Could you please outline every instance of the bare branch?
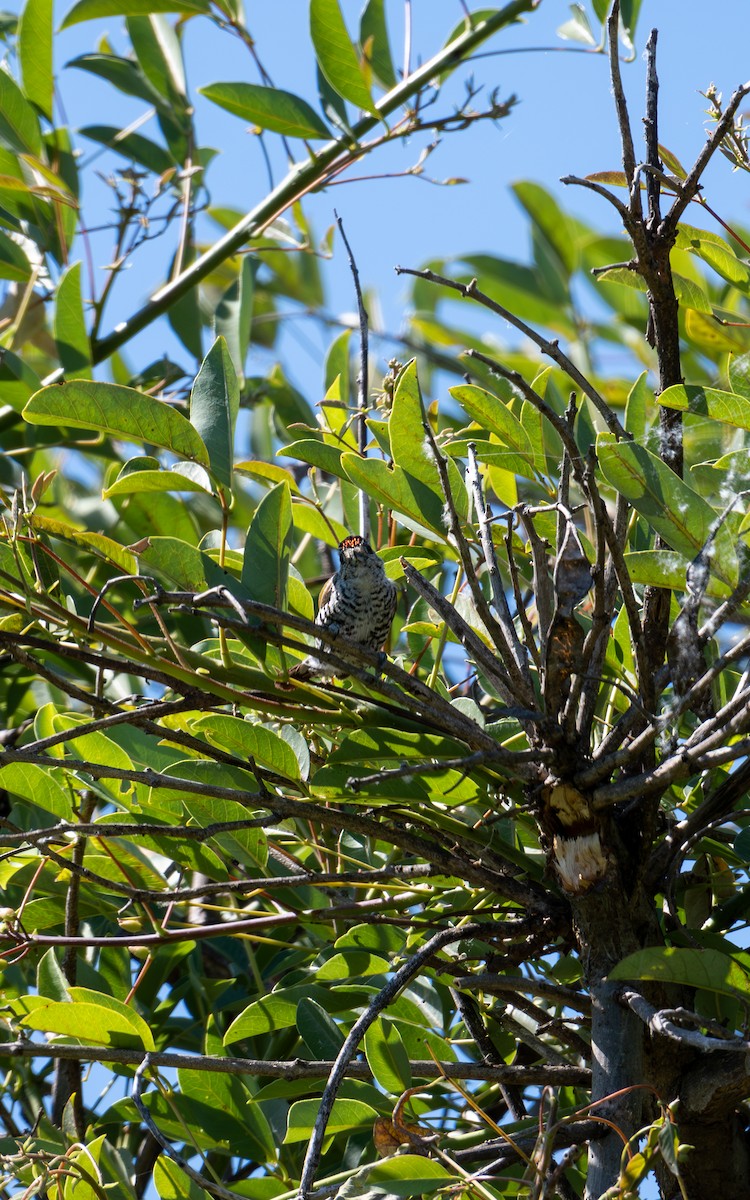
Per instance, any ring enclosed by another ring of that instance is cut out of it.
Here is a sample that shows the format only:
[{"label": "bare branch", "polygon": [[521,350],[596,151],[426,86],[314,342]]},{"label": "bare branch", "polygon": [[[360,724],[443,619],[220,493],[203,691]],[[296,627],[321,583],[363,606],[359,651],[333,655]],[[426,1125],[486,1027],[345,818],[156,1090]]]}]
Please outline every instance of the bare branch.
[{"label": "bare branch", "polygon": [[172,1159],[188,1177],[203,1190],[224,1200],[241,1200],[239,1194],[229,1190],[210,1178],[199,1173],[179,1154],[162,1134],[152,1117],[141,1096],[145,1071],[152,1066],[152,1056],[149,1051],[143,1058],[135,1073],[131,1090],[131,1099],[146,1127],[168,1157]]},{"label": "bare branch", "polygon": [[[249,1075],[261,1078],[322,1079],[328,1076],[334,1064],[333,1060],[261,1060],[222,1056],[192,1054],[164,1051],[150,1054],[151,1065],[233,1075]],[[413,1061],[411,1065],[414,1077],[427,1079],[454,1078],[516,1083],[522,1086],[539,1086],[549,1082],[554,1086],[587,1086],[591,1073],[585,1068],[570,1066],[557,1069],[550,1081],[547,1075],[549,1068],[542,1066],[501,1066],[464,1062],[439,1062],[429,1059]],[[68,1059],[73,1061],[122,1063],[138,1066],[144,1059],[143,1051],[91,1045],[73,1045],[58,1043],[38,1043],[24,1041],[0,1043],[0,1058]],[[346,1067],[346,1077],[368,1080],[373,1076],[367,1061],[353,1060]]]},{"label": "bare branch", "polygon": [[[368,405],[369,357],[369,321],[363,298],[357,265],[346,234],[342,219],[334,209],[334,214],[346,249],[357,300],[360,338],[360,364],[357,382],[357,436],[359,452],[362,458],[367,458],[367,445],[368,435],[366,421]],[[370,520],[369,497],[363,489],[359,489],[359,533],[364,539],[369,539],[370,531]]]},{"label": "bare branch", "polygon": [[[658,129],[658,78],[656,68],[656,49],[658,34],[657,29],[652,29],[647,42],[646,51],[647,65],[645,130],[646,152],[646,161],[648,166],[658,171],[660,167]],[[652,169],[646,173],[646,190],[648,205],[648,227],[657,230],[661,218],[660,207],[660,184]]]},{"label": "bare branch", "polygon": [[496,620],[492,613],[479,583],[469,545],[464,535],[452,492],[445,460],[437,444],[429,419],[425,414],[423,418],[423,427],[439,477],[444,498],[450,534],[458,553],[479,616],[494,644],[508,674],[513,691],[522,702],[529,705],[533,702],[533,688],[516,661],[512,646],[508,641],[500,613],[500,621]]},{"label": "bare branch", "polygon": [[[440,616],[475,661],[479,669],[486,673],[490,681],[505,699],[507,703],[512,703],[515,697],[511,683],[507,676],[501,672],[501,666],[486,644],[453,607],[448,600],[405,559],[400,559],[408,583],[417,591]],[[534,710],[523,710],[518,719],[534,719],[542,715]]]},{"label": "bare branch", "polygon": [[468,452],[468,465],[467,476],[474,498],[474,503],[485,562],[489,575],[494,606],[507,644],[510,648],[519,671],[524,675],[529,692],[534,693],[526,653],[518,638],[508,605],[499,571],[491,530],[491,511],[485,502],[477,458],[475,443],[469,443],[467,448]]},{"label": "bare branch", "polygon": [[591,1012],[591,1003],[590,998],[577,990],[543,980],[520,976],[499,975],[489,972],[480,972],[475,974],[456,977],[454,981],[455,987],[475,991],[481,991],[492,994],[502,994],[506,992],[526,992],[587,1014]]},{"label": "bare branch", "polygon": [[[630,228],[632,217],[627,207],[606,187],[594,180],[573,175],[561,177],[560,182],[566,185],[577,185],[592,191],[606,200],[614,207],[621,218],[626,229]],[[591,273],[595,275],[602,271],[612,268],[594,268]]]},{"label": "bare branch", "polygon": [[732,127],[735,114],[745,96],[750,95],[750,81],[735,90],[726,108],[714,127],[693,166],[682,184],[679,194],[661,223],[659,235],[667,240],[673,237],[678,223],[686,207],[698,192],[701,178],[703,173],[714,154],[719,148],[724,138]]},{"label": "bare branch", "polygon": [[307,1200],[312,1189],[328,1122],[339,1087],[366,1031],[383,1011],[392,1003],[410,980],[419,973],[433,955],[445,946],[466,937],[471,937],[476,928],[467,924],[460,930],[450,929],[440,931],[431,938],[395,972],[389,981],[376,995],[352,1027],[341,1048],[329,1075],[321,1099],[317,1117],[308,1145],[301,1174],[298,1195],[300,1200]]},{"label": "bare branch", "polygon": [[589,398],[602,416],[611,432],[618,438],[628,439],[628,435],[616,415],[598,391],[560,348],[557,340],[548,340],[478,288],[474,278],[468,285],[428,270],[419,270],[397,266],[395,272],[417,277],[458,292],[466,298],[473,299],[515,327],[537,345],[544,355],[551,358]]},{"label": "bare branch", "polygon": [[607,24],[610,72],[613,92],[620,134],[623,166],[630,194],[630,211],[634,219],[641,218],[640,195],[636,173],[636,159],[630,122],[620,69],[618,38],[619,34],[620,0],[614,0]]},{"label": "bare branch", "polygon": [[[617,998],[640,1018],[653,1034],[657,1034],[704,1052],[720,1051],[747,1054],[750,1050],[750,1041],[726,1036],[715,1036],[721,1027],[701,1016],[682,1008],[660,1010],[646,1000],[640,993],[625,987]],[[710,1027],[715,1031],[713,1036],[701,1033],[694,1029],[681,1028],[680,1022],[700,1028]]]}]

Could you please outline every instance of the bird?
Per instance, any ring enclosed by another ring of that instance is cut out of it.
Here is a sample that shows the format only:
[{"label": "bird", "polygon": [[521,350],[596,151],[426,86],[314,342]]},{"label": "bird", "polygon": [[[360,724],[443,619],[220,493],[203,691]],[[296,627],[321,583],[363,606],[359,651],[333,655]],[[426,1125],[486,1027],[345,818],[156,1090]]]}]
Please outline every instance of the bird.
[{"label": "bird", "polygon": [[[341,636],[365,649],[377,652],[381,650],[390,630],[397,604],[397,590],[394,584],[386,575],[382,561],[363,536],[349,535],[338,546],[340,567],[324,585],[320,593],[316,624],[334,636]],[[330,676],[341,673],[313,655],[309,656],[289,670],[289,678],[306,681],[318,676]],[[317,649],[323,644],[318,640]]]}]

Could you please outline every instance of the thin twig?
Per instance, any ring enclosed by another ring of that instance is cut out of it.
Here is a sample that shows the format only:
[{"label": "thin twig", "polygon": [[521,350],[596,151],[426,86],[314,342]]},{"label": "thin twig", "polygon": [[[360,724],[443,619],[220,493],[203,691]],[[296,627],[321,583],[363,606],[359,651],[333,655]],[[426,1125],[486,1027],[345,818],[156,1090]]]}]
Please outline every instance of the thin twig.
[{"label": "thin twig", "polygon": [[151,1067],[153,1060],[152,1054],[147,1052],[135,1073],[131,1091],[131,1100],[139,1113],[144,1124],[169,1158],[173,1160],[187,1176],[203,1190],[224,1200],[241,1200],[239,1194],[231,1191],[209,1178],[200,1174],[181,1156],[161,1133],[153,1119],[141,1096],[145,1071]]},{"label": "thin twig", "polygon": [[460,929],[441,930],[431,938],[395,972],[388,982],[373,999],[352,1027],[339,1052],[324,1089],[314,1126],[308,1145],[301,1174],[298,1196],[300,1200],[307,1200],[313,1187],[328,1122],[339,1087],[366,1031],[383,1011],[394,1001],[401,991],[440,949],[460,939],[475,936],[476,926],[467,925]]},{"label": "thin twig", "polygon": [[636,175],[636,159],[630,122],[620,69],[618,40],[619,34],[620,0],[614,0],[610,14],[607,21],[610,73],[620,134],[623,166],[630,195],[630,211],[634,219],[641,219],[640,193]]},{"label": "thin twig", "polygon": [[[658,34],[657,29],[652,29],[647,42],[646,51],[647,70],[646,91],[646,114],[644,120],[647,164],[655,169],[660,169],[658,126],[658,77],[656,69],[656,49]],[[647,227],[655,231],[658,227],[661,219],[660,204],[660,183],[653,170],[646,172],[646,191],[648,206],[648,214]]]},{"label": "thin twig", "polygon": [[668,238],[674,236],[678,223],[686,207],[697,194],[702,174],[733,123],[734,116],[742,101],[750,92],[750,81],[735,90],[726,108],[714,127],[691,169],[682,184],[678,195],[661,223],[659,233],[661,237]]},{"label": "thin twig", "polygon": [[481,544],[489,577],[494,606],[507,644],[512,652],[517,667],[524,677],[529,691],[533,693],[533,685],[529,669],[527,654],[518,637],[508,605],[498,566],[492,534],[491,520],[492,514],[485,501],[476,453],[476,444],[470,441],[467,448],[468,454],[467,479],[472,491]]},{"label": "thin twig", "polygon": [[473,658],[478,668],[487,674],[489,680],[506,702],[510,704],[515,699],[510,679],[488,646],[451,605],[448,600],[406,559],[400,559],[406,580],[438,614],[466,650]]},{"label": "thin twig", "polygon": [[571,380],[592,402],[605,421],[611,432],[619,439],[627,439],[628,435],[616,415],[598,391],[561,349],[557,340],[549,341],[507,309],[480,290],[474,278],[468,285],[426,269],[420,270],[397,266],[395,272],[417,277],[458,292],[466,298],[472,299],[504,319],[535,343],[543,353],[564,370]]},{"label": "thin twig", "polygon": [[[342,219],[334,208],[334,214],[347,252],[349,265],[353,280],[357,300],[360,338],[360,366],[357,381],[357,436],[359,453],[363,459],[367,457],[367,444],[368,438],[366,420],[368,407],[369,355],[369,321],[363,298],[357,265],[346,234]],[[359,535],[369,540],[370,532],[370,517],[369,498],[366,492],[359,488]]]},{"label": "thin twig", "polygon": [[428,417],[423,415],[423,428],[439,477],[444,498],[449,533],[457,551],[479,616],[495,646],[509,677],[514,693],[521,702],[530,705],[533,701],[533,693],[517,664],[503,626],[492,614],[479,582],[469,546],[463,531],[453,495],[445,459],[440,451]]}]

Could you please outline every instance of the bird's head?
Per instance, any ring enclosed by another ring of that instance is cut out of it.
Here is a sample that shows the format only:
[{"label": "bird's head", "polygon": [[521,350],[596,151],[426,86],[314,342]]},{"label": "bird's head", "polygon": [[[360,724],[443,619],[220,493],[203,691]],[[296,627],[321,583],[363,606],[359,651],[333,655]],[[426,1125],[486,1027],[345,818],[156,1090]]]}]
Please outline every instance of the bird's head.
[{"label": "bird's head", "polygon": [[366,539],[360,536],[353,535],[345,538],[339,545],[338,549],[342,566],[365,563],[370,558],[377,557]]}]

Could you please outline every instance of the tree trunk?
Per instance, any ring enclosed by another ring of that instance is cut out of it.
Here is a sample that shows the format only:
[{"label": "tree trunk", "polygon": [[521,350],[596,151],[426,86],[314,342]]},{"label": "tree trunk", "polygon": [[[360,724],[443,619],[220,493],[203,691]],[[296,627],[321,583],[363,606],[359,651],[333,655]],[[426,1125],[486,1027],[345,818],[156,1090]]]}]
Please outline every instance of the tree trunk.
[{"label": "tree trunk", "polygon": [[[574,923],[584,969],[584,974],[592,1001],[592,1102],[614,1097],[592,1109],[592,1117],[604,1117],[613,1122],[628,1140],[642,1125],[643,1090],[634,1086],[643,1082],[643,1053],[644,1027],[638,1018],[619,1004],[615,997],[619,984],[607,982],[606,977],[615,964],[640,947],[632,926],[630,904],[618,877],[573,900]],[[614,1130],[590,1144],[586,1200],[597,1200],[618,1178],[624,1145],[621,1137]]]}]

